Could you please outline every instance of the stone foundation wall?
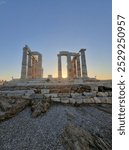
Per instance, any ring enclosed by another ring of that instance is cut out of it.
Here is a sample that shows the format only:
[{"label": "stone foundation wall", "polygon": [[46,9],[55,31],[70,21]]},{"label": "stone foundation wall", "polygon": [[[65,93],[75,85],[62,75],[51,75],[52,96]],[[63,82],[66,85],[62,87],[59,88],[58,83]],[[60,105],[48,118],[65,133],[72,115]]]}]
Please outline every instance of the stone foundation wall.
[{"label": "stone foundation wall", "polygon": [[100,103],[107,103],[111,104],[112,102],[112,88],[108,86],[109,87],[104,86],[99,83],[98,85],[93,84],[89,85],[55,85],[47,86],[49,85],[30,87],[22,87],[22,88],[17,86],[15,87],[9,87],[2,90],[0,90],[0,95],[10,97],[20,98],[35,99],[43,99],[44,95],[46,98],[50,98],[51,101],[54,102],[62,103],[67,104],[75,104]]}]

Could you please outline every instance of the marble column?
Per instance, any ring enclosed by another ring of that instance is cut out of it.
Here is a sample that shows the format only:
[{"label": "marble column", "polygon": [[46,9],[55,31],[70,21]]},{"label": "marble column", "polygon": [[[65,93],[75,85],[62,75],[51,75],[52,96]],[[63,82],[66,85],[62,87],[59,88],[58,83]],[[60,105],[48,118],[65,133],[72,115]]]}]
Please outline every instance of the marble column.
[{"label": "marble column", "polygon": [[67,59],[67,77],[70,78],[72,77],[72,67],[71,60],[71,56],[68,52]]},{"label": "marble column", "polygon": [[62,78],[62,69],[61,56],[60,54],[56,55],[58,56],[58,78]]},{"label": "marble column", "polygon": [[29,53],[28,56],[28,78],[31,79],[32,77],[32,59],[31,61],[32,57],[31,59],[31,53]]},{"label": "marble column", "polygon": [[82,69],[82,77],[87,77],[87,69],[86,62],[85,53],[86,49],[81,49],[79,52],[81,53],[81,57]]},{"label": "marble column", "polygon": [[36,76],[36,64],[34,56],[32,58],[32,78],[34,79]]},{"label": "marble column", "polygon": [[81,77],[81,73],[80,62],[80,55],[78,53],[76,57],[77,57],[77,75],[79,79]]},{"label": "marble column", "polygon": [[26,79],[27,77],[27,54],[28,50],[27,47],[24,47],[23,50],[22,64],[21,75],[21,79]]},{"label": "marble column", "polygon": [[38,78],[42,78],[43,74],[42,63],[42,55],[40,53],[38,56]]},{"label": "marble column", "polygon": [[72,67],[73,73],[72,77],[76,78],[77,77],[76,64],[76,57],[74,57],[72,61]]}]

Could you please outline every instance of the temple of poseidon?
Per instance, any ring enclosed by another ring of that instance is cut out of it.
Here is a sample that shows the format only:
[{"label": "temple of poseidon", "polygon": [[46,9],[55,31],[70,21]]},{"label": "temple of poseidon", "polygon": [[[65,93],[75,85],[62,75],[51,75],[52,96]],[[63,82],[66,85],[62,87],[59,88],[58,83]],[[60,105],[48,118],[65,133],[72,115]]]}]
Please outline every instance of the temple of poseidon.
[{"label": "temple of poseidon", "polygon": [[[11,81],[7,82],[0,86],[0,97],[2,97],[0,104],[3,110],[2,115],[0,115],[0,121],[4,120],[13,116],[22,110],[27,106],[32,106],[32,116],[36,117],[43,113],[47,111],[51,104],[56,103],[60,103],[74,105],[91,104],[98,103],[105,104],[112,104],[112,80],[97,80],[96,78],[92,78],[88,77],[86,61],[85,53],[86,49],[82,49],[78,52],[60,51],[58,55],[58,77],[54,78],[49,74],[47,78],[43,78],[42,56],[39,52],[33,51],[26,45],[23,49],[22,65],[21,70],[21,79],[12,79]],[[62,78],[62,59],[61,61],[62,56],[67,56],[67,78]],[[6,106],[5,104],[6,101]]]},{"label": "temple of poseidon", "polygon": [[[81,49],[78,53],[65,51],[60,51],[58,55],[58,79],[62,79],[62,65],[61,56],[66,56],[67,58],[67,77],[68,79],[81,78],[86,78],[88,79],[87,73],[87,69],[85,53],[86,49]],[[33,79],[42,78],[43,76],[42,59],[42,54],[36,51],[31,51],[29,47],[26,45],[23,49],[22,65],[21,74],[21,79]],[[81,60],[81,64],[80,62]]]}]

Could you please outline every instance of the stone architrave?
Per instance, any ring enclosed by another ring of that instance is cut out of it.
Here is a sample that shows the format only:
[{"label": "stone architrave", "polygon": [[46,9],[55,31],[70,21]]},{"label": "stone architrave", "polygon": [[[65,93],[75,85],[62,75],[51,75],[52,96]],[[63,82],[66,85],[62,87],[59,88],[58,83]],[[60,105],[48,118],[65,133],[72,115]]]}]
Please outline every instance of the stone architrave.
[{"label": "stone architrave", "polygon": [[82,77],[85,77],[83,78],[87,77],[87,69],[86,62],[85,53],[86,49],[81,49],[79,52],[81,53],[81,57],[82,67]]},{"label": "stone architrave", "polygon": [[56,55],[58,56],[58,78],[62,78],[62,69],[61,56],[60,54]]}]

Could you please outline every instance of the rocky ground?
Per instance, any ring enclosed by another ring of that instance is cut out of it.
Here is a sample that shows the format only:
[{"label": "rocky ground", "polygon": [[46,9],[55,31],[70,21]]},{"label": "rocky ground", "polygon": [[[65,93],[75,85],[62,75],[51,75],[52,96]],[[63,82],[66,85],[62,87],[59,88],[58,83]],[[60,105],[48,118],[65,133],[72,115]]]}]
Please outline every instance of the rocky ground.
[{"label": "rocky ground", "polygon": [[[47,113],[43,113],[39,116],[37,118],[33,117],[31,108],[27,107],[21,112],[12,118],[7,120],[0,123],[0,150],[110,150],[112,143],[112,105],[108,104],[93,104],[77,106],[58,104],[51,104],[51,106],[48,110]],[[39,104],[32,102],[33,104],[28,104],[33,106],[34,111],[36,106],[37,108]],[[44,106],[49,107],[46,101]],[[8,105],[9,108],[5,107],[5,108],[10,110],[10,106]],[[19,111],[25,107],[24,105]],[[13,100],[12,103],[16,103]],[[40,111],[46,111],[44,109]]]}]

